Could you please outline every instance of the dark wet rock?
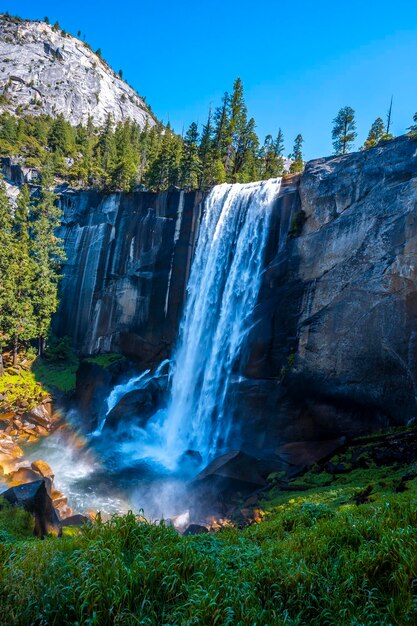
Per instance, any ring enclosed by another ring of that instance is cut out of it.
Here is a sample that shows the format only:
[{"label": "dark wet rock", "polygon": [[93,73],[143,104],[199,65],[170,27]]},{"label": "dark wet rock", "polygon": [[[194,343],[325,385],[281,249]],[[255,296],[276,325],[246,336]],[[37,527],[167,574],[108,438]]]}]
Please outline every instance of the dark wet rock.
[{"label": "dark wet rock", "polygon": [[61,534],[60,522],[46,487],[45,480],[39,480],[37,481],[19,485],[11,488],[0,494],[6,501],[13,505],[19,506],[34,515],[35,521],[35,527],[34,534],[39,537],[44,537],[47,533]]},{"label": "dark wet rock", "polygon": [[308,467],[331,456],[347,442],[345,436],[337,439],[317,441],[309,441],[293,442],[285,444],[277,448],[276,454],[291,465]]},{"label": "dark wet rock", "polygon": [[232,481],[236,481],[254,486],[264,486],[266,481],[262,474],[263,462],[240,451],[235,450],[221,456],[213,460],[206,468],[201,471],[195,479],[195,481],[203,481],[215,477]]},{"label": "dark wet rock", "polygon": [[137,389],[127,393],[111,411],[107,416],[103,431],[117,428],[122,424],[128,428],[129,424],[133,424],[142,428],[146,425],[147,420],[153,415],[160,406],[163,398],[164,391],[159,384],[157,380],[152,380],[142,389]]},{"label": "dark wet rock", "polygon": [[75,397],[74,398],[77,408],[81,415],[83,424],[86,426],[87,430],[93,430],[97,425],[101,416],[106,414],[106,400],[111,388],[113,378],[111,372],[107,369],[95,363],[84,361],[81,364],[77,372]]},{"label": "dark wet rock", "polygon": [[209,531],[206,526],[204,526],[197,524],[190,524],[184,532],[183,534],[186,536],[191,535],[195,535],[208,533]]},{"label": "dark wet rock", "polygon": [[73,526],[79,527],[83,526],[83,525],[91,522],[90,518],[80,514],[76,514],[71,516],[64,519],[62,519],[60,523],[62,527],[75,527]]},{"label": "dark wet rock", "polygon": [[201,454],[197,451],[193,450],[186,450],[182,456],[179,462],[179,467],[186,473],[198,470],[197,469],[201,466],[202,462],[202,458]]}]

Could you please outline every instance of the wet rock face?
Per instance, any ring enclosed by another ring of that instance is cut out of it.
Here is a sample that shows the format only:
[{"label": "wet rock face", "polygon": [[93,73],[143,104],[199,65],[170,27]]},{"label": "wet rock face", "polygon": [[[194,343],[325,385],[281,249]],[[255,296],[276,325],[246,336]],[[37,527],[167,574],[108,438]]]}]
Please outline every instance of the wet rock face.
[{"label": "wet rock face", "polygon": [[64,223],[59,235],[64,239],[67,257],[62,288],[62,304],[55,321],[55,329],[58,333],[71,336],[77,348],[84,354],[113,351],[120,352],[149,364],[161,361],[169,354],[177,332],[193,250],[198,228],[202,196],[198,192],[188,193],[174,191],[165,193],[142,193],[103,195],[92,192],[67,193],[62,196],[61,201],[64,212]]},{"label": "wet rock face", "polygon": [[[323,159],[309,163],[294,194],[293,205],[304,212],[306,219],[301,235],[275,242],[276,256],[269,262],[256,315],[259,323],[250,339],[250,355],[247,360],[246,375],[251,378],[277,377],[279,390],[273,390],[278,401],[264,410],[263,423],[277,427],[276,436],[287,441],[314,438],[314,430],[325,438],[368,431],[392,423],[404,422],[416,414],[417,343],[417,141],[402,137],[375,149],[342,157]],[[251,406],[259,399],[259,390],[252,387]],[[241,406],[247,406],[243,388]]]}]

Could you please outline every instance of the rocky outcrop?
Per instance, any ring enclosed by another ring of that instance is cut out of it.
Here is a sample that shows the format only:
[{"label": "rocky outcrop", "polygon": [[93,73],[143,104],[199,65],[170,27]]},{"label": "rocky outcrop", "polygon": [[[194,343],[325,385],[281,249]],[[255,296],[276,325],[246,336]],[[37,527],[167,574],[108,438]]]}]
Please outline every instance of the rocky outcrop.
[{"label": "rocky outcrop", "polygon": [[176,335],[185,295],[185,290],[202,207],[202,194],[174,191],[163,193],[137,192],[129,194],[118,193],[107,195],[91,192],[67,192],[60,197],[64,213],[64,222],[60,234],[64,241],[67,257],[62,288],[62,304],[54,323],[57,333],[71,336],[76,347],[84,354],[115,351],[123,353],[147,364],[162,361],[170,352]]},{"label": "rocky outcrop", "polygon": [[0,103],[0,111],[8,111],[15,114],[17,108],[22,112],[34,115],[45,114],[53,116],[61,114],[72,124],[86,123],[90,116],[95,125],[101,125],[110,113],[115,121],[133,120],[141,127],[154,125],[154,118],[140,96],[125,82],[84,42],[43,22],[29,21],[0,16],[0,92],[3,96]]},{"label": "rocky outcrop", "polygon": [[12,505],[18,506],[23,508],[34,516],[35,523],[34,532],[35,535],[42,538],[49,533],[57,535],[61,535],[61,528],[59,518],[53,506],[53,502],[48,494],[46,485],[44,480],[38,480],[26,484],[22,484],[11,488],[1,494],[2,498]]},{"label": "rocky outcrop", "polygon": [[255,313],[257,323],[249,341],[250,348],[244,370],[248,379],[236,387],[241,424],[252,420],[252,434],[257,433],[259,447],[266,446],[268,441],[292,441],[358,434],[390,424],[405,422],[416,415],[417,347],[417,142],[409,137],[402,137],[371,150],[340,157],[334,157],[311,162],[290,193],[293,216],[303,212],[305,223],[299,236],[287,236],[284,241],[277,231],[271,233],[270,251],[275,250],[276,254],[270,257],[257,309]]}]

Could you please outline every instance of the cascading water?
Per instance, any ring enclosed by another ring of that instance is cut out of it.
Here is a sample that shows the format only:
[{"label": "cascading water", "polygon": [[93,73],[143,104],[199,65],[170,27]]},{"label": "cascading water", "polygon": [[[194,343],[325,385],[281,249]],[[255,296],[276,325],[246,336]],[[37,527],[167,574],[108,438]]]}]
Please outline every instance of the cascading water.
[{"label": "cascading water", "polygon": [[[159,411],[136,440],[135,458],[150,458],[170,469],[174,469],[187,450],[198,451],[205,463],[226,446],[232,418],[224,408],[232,371],[250,327],[252,314],[259,293],[265,248],[272,206],[279,193],[281,179],[272,179],[264,182],[245,184],[224,184],[215,187],[207,198],[187,291],[188,295],[179,338],[170,373],[171,387],[167,409]],[[124,452],[133,453],[132,444],[129,449]]]},{"label": "cascading water", "polygon": [[[253,320],[252,314],[258,298],[271,213],[280,189],[280,180],[270,180],[266,182],[216,186],[207,197],[187,290],[188,294],[176,349],[170,367],[168,386],[168,400],[148,421],[145,427],[140,427],[131,419],[113,432],[111,438],[100,436],[108,414],[128,392],[147,388],[156,378],[162,390],[167,380],[162,380],[169,362],[165,361],[153,372],[148,370],[115,387],[107,398],[106,413],[95,432],[86,441],[66,430],[45,439],[33,451],[33,459],[43,458],[54,467],[64,466],[65,470],[55,480],[79,511],[94,507],[108,514],[144,508],[147,514],[156,518],[169,516],[186,526],[191,514],[196,520],[201,510],[204,518],[206,502],[202,506],[198,495],[189,494],[186,478],[196,472],[200,461],[207,464],[216,454],[227,449],[233,414],[227,401],[230,380]],[[201,459],[195,454],[186,455],[187,451],[199,452]]]}]

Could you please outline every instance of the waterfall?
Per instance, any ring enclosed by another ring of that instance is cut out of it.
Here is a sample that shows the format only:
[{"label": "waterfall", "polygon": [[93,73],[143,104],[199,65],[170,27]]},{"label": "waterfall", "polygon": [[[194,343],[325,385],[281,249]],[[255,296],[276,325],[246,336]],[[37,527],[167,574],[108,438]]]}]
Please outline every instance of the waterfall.
[{"label": "waterfall", "polygon": [[251,317],[259,292],[265,247],[272,204],[280,189],[280,180],[272,180],[262,183],[221,185],[214,188],[207,199],[187,291],[188,295],[172,372],[171,397],[165,422],[167,451],[174,455],[189,449],[198,450],[206,462],[226,443],[231,421],[225,411],[225,401],[232,370],[250,326]]},{"label": "waterfall", "polygon": [[145,429],[138,432],[134,442],[123,444],[122,449],[125,457],[140,459],[151,459],[171,470],[176,469],[183,455],[190,450],[199,452],[205,464],[226,447],[233,417],[227,407],[227,398],[230,379],[252,322],[252,315],[258,296],[262,275],[265,248],[273,205],[280,189],[281,179],[272,179],[267,181],[247,184],[224,184],[214,187],[207,197],[187,290],[187,297],[177,345],[170,369],[170,395],[166,409],[160,409],[148,423]]}]

